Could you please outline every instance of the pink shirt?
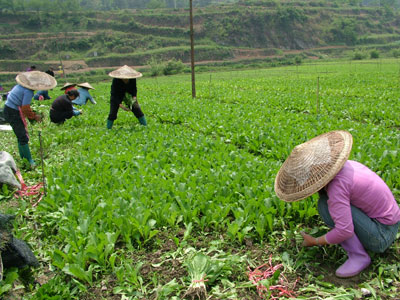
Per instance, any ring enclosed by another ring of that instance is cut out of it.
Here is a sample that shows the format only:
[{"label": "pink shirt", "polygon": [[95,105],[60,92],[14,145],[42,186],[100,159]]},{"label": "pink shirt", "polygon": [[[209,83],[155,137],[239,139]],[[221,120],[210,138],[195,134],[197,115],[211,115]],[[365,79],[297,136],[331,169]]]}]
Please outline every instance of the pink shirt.
[{"label": "pink shirt", "polygon": [[354,233],[354,229],[351,212],[350,204],[358,208],[371,218],[375,219],[383,224],[392,225],[400,221],[400,208],[388,186],[377,174],[362,164],[355,161],[348,160],[338,174],[329,183],[325,188],[327,192],[329,200],[327,201],[330,214],[336,226],[326,234],[326,239],[328,243],[333,244],[339,243],[351,237]]}]

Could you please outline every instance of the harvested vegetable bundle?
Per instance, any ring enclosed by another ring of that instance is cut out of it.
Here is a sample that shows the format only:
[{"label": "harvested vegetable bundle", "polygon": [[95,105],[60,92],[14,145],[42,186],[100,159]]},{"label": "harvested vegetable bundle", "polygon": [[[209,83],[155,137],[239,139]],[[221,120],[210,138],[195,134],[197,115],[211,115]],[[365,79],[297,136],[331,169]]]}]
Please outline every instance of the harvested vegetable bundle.
[{"label": "harvested vegetable bundle", "polygon": [[211,260],[208,256],[201,253],[197,253],[186,261],[186,265],[188,268],[188,272],[191,278],[191,283],[183,298],[187,296],[194,298],[195,297],[198,299],[205,299],[207,295],[207,291],[205,285],[207,273],[212,272]]},{"label": "harvested vegetable bundle", "polygon": [[131,109],[134,102],[134,100],[132,96],[128,94],[126,94],[123,99],[123,102],[126,106],[127,107],[130,109]]}]

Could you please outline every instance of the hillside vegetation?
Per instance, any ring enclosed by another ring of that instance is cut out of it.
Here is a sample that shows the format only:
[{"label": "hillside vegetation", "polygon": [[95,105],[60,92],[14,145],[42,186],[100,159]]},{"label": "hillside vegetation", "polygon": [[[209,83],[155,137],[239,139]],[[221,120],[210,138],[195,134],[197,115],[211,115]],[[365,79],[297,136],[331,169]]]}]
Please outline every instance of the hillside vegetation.
[{"label": "hillside vegetation", "polygon": [[[374,49],[385,55],[391,56],[399,54],[397,49],[400,41],[400,18],[396,6],[388,6],[394,1],[379,1],[386,6],[372,6],[375,1],[298,1],[244,0],[234,4],[214,5],[194,9],[195,62],[223,61],[273,57],[287,57],[286,63],[293,60],[294,56],[318,58],[354,55],[354,51],[368,51]],[[59,60],[81,60],[73,68],[77,70],[86,67],[111,67],[125,64],[137,66],[143,66],[173,59],[186,63],[190,61],[189,24],[189,10],[184,8],[174,9],[165,8],[153,9],[130,9],[106,11],[84,11],[68,9],[49,11],[46,5],[38,6],[36,11],[28,11],[26,5],[21,10],[15,3],[6,9],[0,5],[0,70],[10,72],[16,72],[26,68],[30,63],[59,65]]]}]

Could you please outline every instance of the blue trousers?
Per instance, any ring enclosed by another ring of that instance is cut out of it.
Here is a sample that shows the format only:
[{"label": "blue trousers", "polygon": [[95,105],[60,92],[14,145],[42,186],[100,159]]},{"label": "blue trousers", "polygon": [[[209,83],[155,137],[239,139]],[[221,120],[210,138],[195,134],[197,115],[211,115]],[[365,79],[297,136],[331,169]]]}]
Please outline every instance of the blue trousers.
[{"label": "blue trousers", "polygon": [[[399,228],[399,222],[393,225],[386,225],[381,223],[375,219],[369,217],[361,210],[351,204],[351,210],[355,233],[365,248],[366,249],[378,253],[382,253],[391,246],[395,239]],[[320,192],[320,198],[318,202],[318,208],[319,214],[326,225],[332,228],[336,227],[329,212],[327,203],[328,197],[325,192]]]}]

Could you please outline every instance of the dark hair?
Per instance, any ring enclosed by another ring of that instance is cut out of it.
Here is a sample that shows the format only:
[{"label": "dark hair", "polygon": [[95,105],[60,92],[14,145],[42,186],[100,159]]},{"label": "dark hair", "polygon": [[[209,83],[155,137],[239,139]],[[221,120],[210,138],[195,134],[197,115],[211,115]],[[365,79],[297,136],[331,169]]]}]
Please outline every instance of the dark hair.
[{"label": "dark hair", "polygon": [[79,96],[79,92],[75,89],[73,89],[68,91],[67,90],[67,94],[70,98],[72,96],[76,98]]},{"label": "dark hair", "polygon": [[30,67],[32,70],[37,68],[36,67],[35,65],[34,65],[33,65]]}]

